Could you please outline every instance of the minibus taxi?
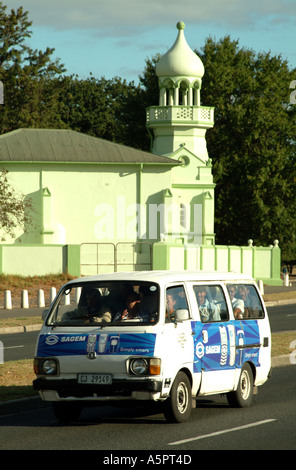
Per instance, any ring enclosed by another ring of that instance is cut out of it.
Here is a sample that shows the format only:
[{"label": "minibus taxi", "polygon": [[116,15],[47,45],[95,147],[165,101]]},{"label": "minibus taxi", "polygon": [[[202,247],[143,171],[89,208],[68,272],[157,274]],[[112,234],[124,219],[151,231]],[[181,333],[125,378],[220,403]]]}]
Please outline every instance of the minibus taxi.
[{"label": "minibus taxi", "polygon": [[148,271],[107,274],[72,280],[60,289],[48,312],[44,312],[44,322],[37,341],[34,362],[34,371],[37,376],[33,384],[43,400],[52,402],[54,414],[61,421],[78,420],[83,407],[94,405],[143,404],[148,401],[158,403],[167,420],[173,422],[187,421],[198,397],[214,394],[226,394],[230,406],[245,407],[250,405],[258,386],[263,385],[269,377],[271,366],[271,333],[266,309],[256,283],[251,277],[230,273]]}]

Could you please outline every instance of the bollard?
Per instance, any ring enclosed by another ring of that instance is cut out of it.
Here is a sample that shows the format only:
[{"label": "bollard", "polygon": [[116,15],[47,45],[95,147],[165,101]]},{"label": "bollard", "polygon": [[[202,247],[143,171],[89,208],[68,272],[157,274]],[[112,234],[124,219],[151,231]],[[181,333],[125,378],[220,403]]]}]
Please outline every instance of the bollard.
[{"label": "bollard", "polygon": [[76,288],[75,293],[75,304],[78,304],[80,299],[81,293],[81,287],[77,287],[79,288]]},{"label": "bollard", "polygon": [[26,290],[22,290],[21,301],[21,308],[29,308],[28,291]]},{"label": "bollard", "polygon": [[51,287],[50,290],[50,305],[51,305],[56,296],[56,289],[55,287]]},{"label": "bollard", "polygon": [[8,310],[12,309],[12,308],[11,291],[9,290],[5,290],[4,301],[4,309],[10,309]]},{"label": "bollard", "polygon": [[45,302],[44,291],[43,289],[39,289],[38,291],[37,302],[37,307],[45,307]]},{"label": "bollard", "polygon": [[289,274],[287,273],[284,274],[284,278],[283,282],[284,280],[284,285],[285,287],[289,287]]},{"label": "bollard", "polygon": [[4,342],[0,341],[0,364],[3,364],[4,362],[4,348],[3,343]]},{"label": "bollard", "polygon": [[258,283],[259,290],[262,296],[263,294],[264,296],[264,288],[263,281],[261,280],[259,280]]}]

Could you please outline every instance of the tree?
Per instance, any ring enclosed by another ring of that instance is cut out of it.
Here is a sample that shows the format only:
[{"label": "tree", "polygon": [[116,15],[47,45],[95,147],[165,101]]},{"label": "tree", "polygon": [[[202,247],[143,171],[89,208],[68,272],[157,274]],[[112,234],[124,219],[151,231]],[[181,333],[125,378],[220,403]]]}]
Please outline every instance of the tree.
[{"label": "tree", "polygon": [[1,241],[5,241],[7,236],[15,238],[15,231],[19,228],[23,229],[26,233],[26,227],[32,223],[32,219],[31,215],[32,207],[30,200],[26,200],[24,196],[17,193],[9,183],[7,177],[8,171],[2,169],[0,176],[0,219]]},{"label": "tree", "polygon": [[21,6],[16,11],[12,9],[10,13],[6,13],[7,7],[0,1],[0,79],[4,85],[4,105],[1,105],[0,114],[0,133],[4,133],[20,127],[61,127],[62,123],[57,112],[57,99],[59,92],[58,82],[53,80],[65,71],[63,67],[58,60],[52,60],[51,56],[54,50],[49,48],[44,51],[33,50],[26,45],[25,39],[30,37],[32,33],[29,29],[32,23],[28,18],[28,12],[24,12]]},{"label": "tree", "polygon": [[133,84],[127,84],[127,82],[117,77],[110,80],[104,78],[98,79],[91,76],[89,78],[82,80],[75,76],[63,77],[62,92],[59,99],[59,113],[65,126],[69,127],[74,130],[119,143],[122,143],[125,139],[125,123],[123,119],[123,109],[126,98],[132,94]]},{"label": "tree", "polygon": [[217,234],[217,242],[224,244],[245,244],[250,237],[258,244],[266,245],[273,242],[275,238],[279,239],[285,258],[285,248],[291,245],[291,233],[296,227],[295,156],[295,139],[296,131],[295,110],[289,103],[289,85],[295,74],[295,70],[290,70],[287,62],[279,56],[273,56],[269,53],[259,53],[239,47],[238,41],[233,41],[227,36],[216,43],[209,37],[200,55],[206,69],[201,94],[203,102],[207,105],[215,106],[215,127],[207,133],[208,150],[213,162],[213,172],[216,185],[216,214],[215,227]]}]

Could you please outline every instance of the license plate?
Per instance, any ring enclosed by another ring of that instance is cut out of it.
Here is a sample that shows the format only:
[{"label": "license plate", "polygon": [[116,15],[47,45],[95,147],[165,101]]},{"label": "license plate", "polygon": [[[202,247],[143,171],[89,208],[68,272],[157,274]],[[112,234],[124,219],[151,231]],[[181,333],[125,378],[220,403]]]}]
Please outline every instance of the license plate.
[{"label": "license plate", "polygon": [[90,384],[97,385],[95,384],[107,385],[112,384],[112,376],[109,374],[78,374],[78,383],[81,384]]}]

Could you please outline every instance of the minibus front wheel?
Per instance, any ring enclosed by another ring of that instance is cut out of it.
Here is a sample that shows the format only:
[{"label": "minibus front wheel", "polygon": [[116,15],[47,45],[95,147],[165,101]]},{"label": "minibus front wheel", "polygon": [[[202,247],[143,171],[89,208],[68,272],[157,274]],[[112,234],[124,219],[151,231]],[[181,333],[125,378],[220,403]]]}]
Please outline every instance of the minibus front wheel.
[{"label": "minibus front wheel", "polygon": [[164,404],[164,414],[168,422],[173,422],[177,423],[186,422],[189,418],[192,408],[192,400],[191,385],[188,376],[183,372],[179,372],[176,377],[172,386],[171,390],[170,395],[167,399]]},{"label": "minibus front wheel", "polygon": [[247,407],[251,405],[253,399],[254,387],[254,378],[253,373],[251,367],[248,363],[245,363],[242,368],[237,389],[236,391],[230,392],[227,395],[227,399],[230,406],[235,407]]}]

